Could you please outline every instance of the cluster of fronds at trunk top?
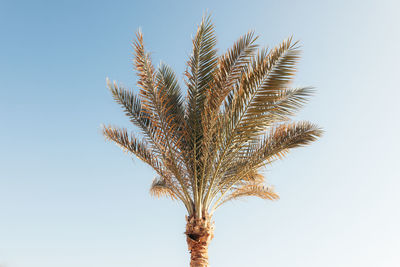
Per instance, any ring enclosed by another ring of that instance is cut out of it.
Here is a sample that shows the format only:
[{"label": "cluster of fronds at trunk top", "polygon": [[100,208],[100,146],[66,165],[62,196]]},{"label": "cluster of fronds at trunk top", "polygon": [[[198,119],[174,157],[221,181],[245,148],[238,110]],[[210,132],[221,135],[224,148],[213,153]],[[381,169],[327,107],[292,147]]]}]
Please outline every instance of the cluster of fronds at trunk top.
[{"label": "cluster of fronds at trunk top", "polygon": [[124,129],[107,126],[103,128],[104,135],[128,152],[133,154],[153,168],[159,177],[153,181],[150,191],[154,196],[167,196],[182,201],[190,216],[200,217],[213,212],[218,207],[227,201],[246,196],[254,196],[272,200],[279,198],[272,187],[264,186],[264,178],[259,172],[260,168],[276,159],[282,158],[290,149],[306,145],[316,140],[322,133],[321,129],[309,122],[291,122],[290,119],[303,105],[312,92],[312,88],[289,88],[290,83],[294,76],[299,55],[298,44],[290,38],[271,50],[259,49],[255,42],[257,38],[251,31],[243,36],[222,56],[217,55],[214,27],[209,17],[204,17],[193,40],[193,51],[188,63],[185,80],[188,91],[186,98],[182,96],[181,89],[174,73],[165,63],[154,69],[149,55],[144,49],[142,33],[137,33],[137,39],[134,43],[135,54],[134,63],[139,79],[138,83],[139,89],[138,95],[111,82],[108,84],[114,99],[121,105],[133,124],[139,128],[142,136],[141,140]]}]

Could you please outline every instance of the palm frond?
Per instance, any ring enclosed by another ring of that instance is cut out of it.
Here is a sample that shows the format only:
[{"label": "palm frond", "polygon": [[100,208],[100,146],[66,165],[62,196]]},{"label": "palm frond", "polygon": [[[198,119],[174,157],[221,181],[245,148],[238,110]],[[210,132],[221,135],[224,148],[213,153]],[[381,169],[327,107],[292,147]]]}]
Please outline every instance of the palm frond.
[{"label": "palm frond", "polygon": [[273,187],[267,186],[257,183],[250,183],[252,184],[247,184],[240,187],[234,190],[221,201],[220,202],[216,202],[214,207],[212,210],[212,212],[218,208],[218,207],[227,202],[238,199],[243,197],[254,196],[267,200],[278,200],[279,196],[275,191]]},{"label": "palm frond", "polygon": [[283,88],[276,92],[263,96],[261,100],[255,100],[253,104],[248,109],[241,122],[236,128],[236,134],[233,142],[238,142],[240,143],[250,141],[256,138],[271,126],[280,122],[289,120],[291,116],[295,115],[295,112],[299,110],[307,101],[309,96],[311,96],[313,92],[313,88],[309,87],[301,87],[303,88],[289,89]]},{"label": "palm frond", "polygon": [[[318,139],[317,138],[322,136],[323,131],[316,125],[306,121],[302,121],[302,122],[283,124],[276,127],[270,130],[266,137],[261,140],[258,145],[247,151],[246,152],[243,157],[243,164],[249,165],[250,169],[256,167],[261,167],[275,159],[281,159],[287,154],[290,149],[305,146]],[[247,173],[247,170],[243,171]]]},{"label": "palm frond", "polygon": [[174,192],[174,188],[170,185],[167,182],[167,181],[161,178],[155,178],[151,184],[150,193],[153,197],[161,198],[162,197],[169,197],[173,200],[179,199],[176,193]]},{"label": "palm frond", "polygon": [[[254,32],[248,32],[247,34],[239,38],[239,40],[223,55],[219,58],[217,67],[214,72],[213,80],[206,93],[206,99],[204,109],[201,120],[203,136],[201,145],[202,151],[200,160],[203,171],[202,170],[201,180],[205,180],[202,177],[209,176],[213,169],[213,160],[217,152],[216,147],[217,144],[216,139],[219,134],[220,128],[217,124],[221,122],[219,118],[220,107],[227,95],[231,93],[235,84],[239,81],[242,74],[258,46],[254,43],[258,37],[254,37]],[[202,182],[200,192],[205,190],[206,183]]]},{"label": "palm frond", "polygon": [[[165,77],[170,78],[173,76],[164,74],[169,74],[161,69],[158,73],[160,73],[159,78],[162,82],[157,85],[156,80],[157,78],[149,54],[145,52],[142,35],[140,31],[137,35],[137,39],[134,43],[135,53],[135,66],[138,72],[139,79],[138,84],[140,87],[140,96],[142,100],[142,109],[146,116],[157,131],[158,140],[161,147],[165,149],[162,154],[165,162],[169,166],[166,166],[173,174],[179,182],[182,191],[184,192],[189,211],[191,209],[190,205],[191,199],[187,188],[188,182],[188,178],[185,171],[181,168],[185,167],[182,163],[182,153],[177,145],[177,139],[175,139],[177,127],[175,127],[174,121],[170,115],[172,105],[171,104],[172,95],[177,93],[176,87],[172,88],[175,85],[173,81],[170,84],[161,78]],[[167,89],[165,85],[171,86]]]},{"label": "palm frond", "polygon": [[323,131],[314,124],[307,122],[300,122],[296,123],[284,124],[278,126],[271,130],[269,134],[264,138],[260,140],[258,144],[250,144],[250,147],[241,153],[237,151],[236,158],[231,158],[232,161],[228,164],[227,170],[212,190],[211,199],[215,197],[220,193],[221,197],[227,194],[231,188],[247,178],[247,176],[256,170],[269,164],[276,159],[281,159],[288,153],[290,149],[307,145],[314,141],[322,135]]},{"label": "palm frond", "polygon": [[201,144],[203,136],[202,121],[202,116],[206,97],[206,93],[210,86],[213,80],[214,71],[217,65],[218,61],[216,46],[216,37],[214,27],[209,16],[204,16],[193,39],[193,50],[188,62],[188,68],[185,73],[188,90],[186,110],[187,122],[187,141],[189,154],[188,163],[188,169],[190,170],[193,196],[197,209],[196,211],[200,216],[201,204],[200,198],[201,194],[201,178],[198,177],[202,172],[203,167],[201,159],[203,152]]},{"label": "palm frond", "polygon": [[154,68],[151,61],[150,56],[145,50],[143,40],[143,36],[140,30],[136,35],[137,38],[133,45],[135,51],[134,64],[138,77],[138,84],[140,88],[140,95],[142,99],[142,104],[143,110],[147,112],[148,116],[151,116],[152,113],[155,112],[155,105],[154,101],[155,97],[155,81]]},{"label": "palm frond", "polygon": [[239,39],[225,54],[219,57],[218,65],[215,71],[212,87],[209,87],[207,106],[207,110],[216,111],[228,94],[232,92],[235,84],[239,81],[241,76],[245,70],[256,50],[257,46],[254,42],[258,38],[254,36],[254,32],[250,32],[239,38]]},{"label": "palm frond", "polygon": [[171,68],[167,64],[162,63],[157,70],[156,76],[157,86],[161,91],[165,92],[165,96],[169,98],[165,100],[167,101],[168,109],[172,109],[168,112],[171,114],[179,115],[182,120],[184,112],[183,101],[180,87],[175,74]]},{"label": "palm frond", "polygon": [[188,129],[190,133],[190,140],[193,146],[202,137],[201,128],[202,123],[201,120],[206,95],[206,91],[210,89],[210,85],[213,80],[214,71],[218,62],[217,51],[215,47],[216,43],[216,37],[214,27],[209,16],[204,16],[199,26],[196,34],[193,40],[193,49],[192,54],[188,62],[188,68],[185,73],[188,90],[187,110],[186,111],[187,115]]},{"label": "palm frond", "polygon": [[166,64],[162,63],[157,70],[156,76],[157,86],[159,92],[160,104],[161,113],[165,116],[165,122],[169,132],[171,132],[171,137],[175,146],[178,146],[178,150],[185,151],[185,146],[184,148],[187,133],[186,128],[186,122],[184,117],[185,113],[183,100],[180,87],[175,75],[172,69]]},{"label": "palm frond", "polygon": [[192,54],[188,62],[188,69],[185,74],[187,78],[188,94],[188,111],[189,121],[200,117],[199,113],[203,106],[202,106],[205,96],[205,92],[212,81],[214,72],[218,62],[217,51],[215,47],[216,43],[216,38],[214,26],[211,21],[210,16],[204,16],[199,26],[196,34],[193,40],[193,49]]},{"label": "palm frond", "polygon": [[132,134],[129,135],[126,129],[119,128],[110,126],[103,126],[102,132],[105,137],[109,140],[114,142],[126,152],[132,153],[138,158],[146,163],[150,166],[160,175],[165,176],[165,172],[163,169],[162,165],[157,158],[153,151],[148,149],[148,145],[143,141],[139,140]]},{"label": "palm frond", "polygon": [[[230,123],[226,127],[230,135],[235,135],[238,127],[245,125],[254,120],[254,118],[264,114],[271,108],[271,102],[274,104],[282,98],[283,91],[285,91],[295,72],[295,64],[299,57],[299,52],[296,46],[297,42],[293,43],[291,39],[287,39],[277,48],[268,53],[266,50],[261,50],[257,57],[256,56],[245,74],[242,75],[242,79],[232,100],[226,108],[229,115],[232,119]],[[263,120],[256,120],[258,122],[262,124]]]},{"label": "palm frond", "polygon": [[150,144],[152,148],[156,153],[160,155],[163,149],[158,145],[161,143],[159,138],[157,126],[153,125],[151,121],[143,110],[141,101],[139,96],[135,94],[130,90],[123,88],[125,87],[118,86],[116,82],[111,83],[111,81],[107,80],[107,84],[110,91],[115,101],[123,108],[124,112],[129,118],[134,125],[138,127],[141,132],[146,140],[146,142]]}]

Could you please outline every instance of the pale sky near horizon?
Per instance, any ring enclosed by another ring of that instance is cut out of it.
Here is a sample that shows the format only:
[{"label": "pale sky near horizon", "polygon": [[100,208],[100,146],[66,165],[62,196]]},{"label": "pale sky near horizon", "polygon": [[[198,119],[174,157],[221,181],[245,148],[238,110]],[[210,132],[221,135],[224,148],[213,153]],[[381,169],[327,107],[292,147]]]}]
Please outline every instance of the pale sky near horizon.
[{"label": "pale sky near horizon", "polygon": [[132,39],[140,26],[155,65],[162,60],[174,68],[183,85],[182,76],[191,47],[191,39],[204,12],[209,10],[215,23],[220,52],[224,51],[241,35],[252,29],[260,36],[258,44],[271,47],[291,35],[301,42],[303,53],[295,85],[316,87],[317,93],[294,120],[308,120],[322,126],[326,132],[323,138],[310,146],[293,151],[287,158],[269,167],[265,172],[267,179],[280,194],[281,199],[275,203],[256,199],[233,202],[219,209],[214,216],[216,231],[209,251],[211,267],[288,267],[354,267],[400,267],[400,178],[398,166],[400,143],[399,108],[400,6],[397,1],[343,1],[102,1],[0,1],[0,267],[107,267],[188,266],[189,258],[184,235],[185,211],[182,205],[166,199],[152,199],[147,191],[155,174],[140,161],[131,159],[112,143],[106,142],[100,133],[100,124],[107,123],[128,127],[129,123],[106,89],[106,76],[135,89],[136,76],[132,69]]}]

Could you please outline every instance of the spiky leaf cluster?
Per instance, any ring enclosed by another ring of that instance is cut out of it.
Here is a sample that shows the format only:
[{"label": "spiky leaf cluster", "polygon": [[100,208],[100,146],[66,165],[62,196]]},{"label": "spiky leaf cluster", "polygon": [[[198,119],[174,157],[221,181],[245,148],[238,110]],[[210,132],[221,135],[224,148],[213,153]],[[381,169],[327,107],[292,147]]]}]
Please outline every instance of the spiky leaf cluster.
[{"label": "spiky leaf cluster", "polygon": [[216,48],[216,37],[214,27],[209,17],[204,17],[193,39],[193,50],[188,62],[185,74],[187,90],[187,96],[183,97],[177,78],[171,68],[164,64],[155,69],[149,55],[144,48],[142,32],[138,32],[134,47],[135,52],[134,65],[138,75],[138,92],[126,89],[108,81],[109,88],[116,102],[120,104],[132,123],[140,130],[141,138],[128,133],[126,129],[104,126],[103,133],[108,139],[113,141],[124,150],[136,156],[154,169],[157,175],[151,186],[150,193],[155,196],[168,196],[174,199],[179,199],[185,206],[189,215],[201,216],[212,212],[223,203],[242,197],[253,196],[271,200],[279,199],[273,188],[265,185],[264,177],[259,173],[260,169],[275,160],[284,157],[291,149],[307,145],[316,140],[322,133],[321,129],[309,122],[292,122],[291,118],[306,102],[313,90],[309,87],[291,88],[290,84],[293,79],[299,57],[298,43],[289,38],[272,50],[259,49],[255,42],[257,38],[251,31],[240,38],[225,54],[218,56]]}]

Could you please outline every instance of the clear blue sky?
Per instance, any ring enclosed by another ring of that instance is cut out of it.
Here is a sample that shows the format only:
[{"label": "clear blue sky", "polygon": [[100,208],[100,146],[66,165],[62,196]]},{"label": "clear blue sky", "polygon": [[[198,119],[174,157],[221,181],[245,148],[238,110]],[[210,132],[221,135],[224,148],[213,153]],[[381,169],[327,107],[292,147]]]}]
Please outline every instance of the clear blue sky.
[{"label": "clear blue sky", "polygon": [[109,77],[133,88],[136,80],[131,63],[132,55],[131,42],[137,29],[142,28],[148,50],[152,52],[154,62],[164,61],[171,65],[181,77],[190,51],[192,36],[205,10],[212,12],[217,31],[220,51],[224,51],[242,34],[253,28],[260,36],[259,43],[266,46],[275,45],[290,35],[301,40],[304,52],[295,84],[316,86],[318,93],[296,119],[307,119],[324,127],[326,134],[320,141],[309,147],[294,151],[284,160],[267,169],[266,176],[282,197],[278,202],[267,202],[257,199],[235,202],[221,208],[215,215],[216,226],[215,237],[210,248],[211,266],[300,267],[400,266],[399,163],[399,104],[400,20],[398,14],[400,7],[396,1],[186,1],[1,1],[0,6],[0,263],[1,267],[75,267],[188,266],[189,257],[184,237],[185,211],[182,206],[167,200],[152,199],[147,192],[155,173],[139,161],[132,160],[113,144],[105,142],[100,133],[101,122],[126,126],[130,125],[106,89],[105,78]]}]

